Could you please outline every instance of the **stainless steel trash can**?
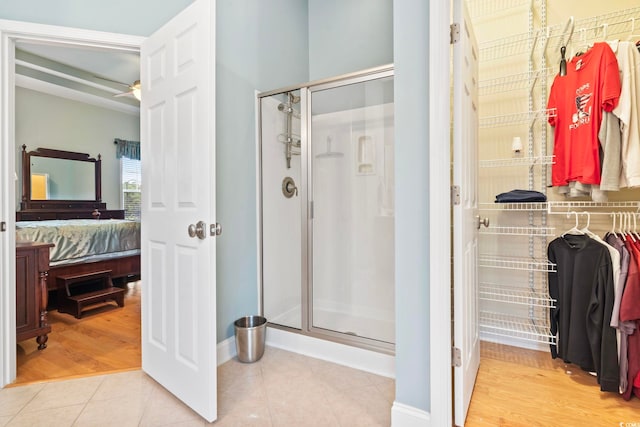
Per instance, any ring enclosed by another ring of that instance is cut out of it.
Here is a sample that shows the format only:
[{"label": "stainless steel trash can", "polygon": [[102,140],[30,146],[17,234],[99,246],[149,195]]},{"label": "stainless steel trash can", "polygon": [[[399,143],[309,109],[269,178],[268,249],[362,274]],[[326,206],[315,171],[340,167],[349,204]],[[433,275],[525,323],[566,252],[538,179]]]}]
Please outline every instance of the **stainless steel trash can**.
[{"label": "stainless steel trash can", "polygon": [[255,316],[248,316],[237,319],[234,323],[235,333],[236,348],[238,360],[245,363],[250,363],[259,360],[263,355],[265,347],[265,340],[267,319],[261,316],[253,315]]}]

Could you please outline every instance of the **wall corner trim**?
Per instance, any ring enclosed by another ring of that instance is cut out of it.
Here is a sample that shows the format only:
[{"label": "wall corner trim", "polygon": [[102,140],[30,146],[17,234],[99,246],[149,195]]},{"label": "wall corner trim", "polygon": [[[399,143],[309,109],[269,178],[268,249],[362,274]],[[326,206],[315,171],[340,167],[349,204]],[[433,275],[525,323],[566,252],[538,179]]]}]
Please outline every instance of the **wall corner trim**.
[{"label": "wall corner trim", "polygon": [[392,408],[391,421],[391,427],[430,427],[431,425],[430,413],[408,405],[402,404],[394,401]]},{"label": "wall corner trim", "polygon": [[232,359],[236,356],[235,336],[231,336],[217,344],[217,365],[219,366]]}]

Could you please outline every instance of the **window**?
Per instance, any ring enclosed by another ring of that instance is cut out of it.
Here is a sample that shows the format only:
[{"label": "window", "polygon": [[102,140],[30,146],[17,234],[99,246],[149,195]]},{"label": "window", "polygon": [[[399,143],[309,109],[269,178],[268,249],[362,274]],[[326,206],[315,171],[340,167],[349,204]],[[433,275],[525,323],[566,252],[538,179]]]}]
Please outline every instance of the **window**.
[{"label": "window", "polygon": [[140,160],[135,160],[123,157],[121,159],[121,179],[122,201],[122,205],[125,212],[125,219],[140,221],[141,215],[141,164]]}]

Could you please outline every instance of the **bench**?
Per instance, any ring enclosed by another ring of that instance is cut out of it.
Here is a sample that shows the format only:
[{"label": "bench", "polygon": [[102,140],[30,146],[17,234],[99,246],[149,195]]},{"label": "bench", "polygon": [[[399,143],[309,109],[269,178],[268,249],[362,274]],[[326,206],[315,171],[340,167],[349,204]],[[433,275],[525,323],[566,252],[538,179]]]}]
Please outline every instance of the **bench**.
[{"label": "bench", "polygon": [[71,275],[63,275],[56,278],[58,285],[58,311],[64,313],[69,313],[80,319],[85,308],[91,305],[113,301],[120,307],[124,307],[124,297],[125,289],[114,287],[111,280],[111,270],[103,270],[94,272]]}]

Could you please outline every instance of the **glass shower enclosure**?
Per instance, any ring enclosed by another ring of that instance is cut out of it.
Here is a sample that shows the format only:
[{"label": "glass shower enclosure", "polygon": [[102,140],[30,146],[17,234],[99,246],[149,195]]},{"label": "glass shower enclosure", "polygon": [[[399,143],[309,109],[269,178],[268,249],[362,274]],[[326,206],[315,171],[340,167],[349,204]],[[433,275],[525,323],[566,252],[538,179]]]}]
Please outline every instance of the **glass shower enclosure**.
[{"label": "glass shower enclosure", "polygon": [[259,172],[261,248],[261,287],[262,313],[273,326],[352,345],[392,353],[395,341],[394,300],[394,132],[393,70],[390,66],[259,94]]}]

